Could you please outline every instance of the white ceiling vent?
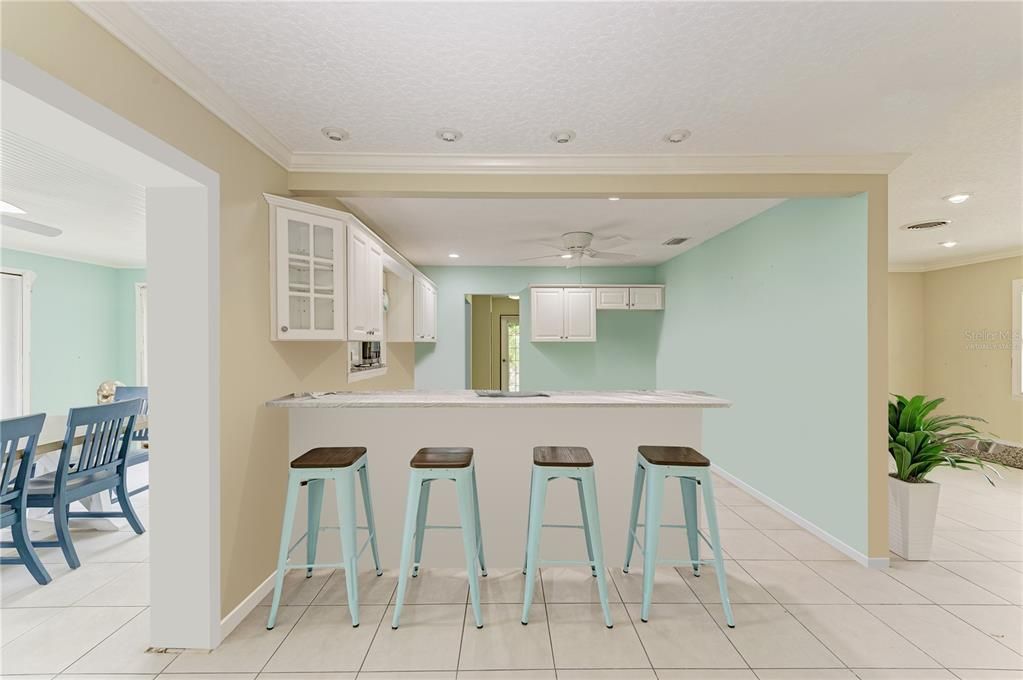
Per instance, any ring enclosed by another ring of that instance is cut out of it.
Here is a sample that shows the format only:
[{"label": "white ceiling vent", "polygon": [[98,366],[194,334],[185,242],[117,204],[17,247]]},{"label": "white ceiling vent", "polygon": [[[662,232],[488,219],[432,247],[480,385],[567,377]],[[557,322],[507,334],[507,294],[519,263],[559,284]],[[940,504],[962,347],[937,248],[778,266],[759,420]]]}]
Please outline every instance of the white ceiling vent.
[{"label": "white ceiling vent", "polygon": [[902,229],[909,231],[917,231],[934,229],[944,227],[950,224],[951,220],[932,220],[908,224],[903,226]]}]

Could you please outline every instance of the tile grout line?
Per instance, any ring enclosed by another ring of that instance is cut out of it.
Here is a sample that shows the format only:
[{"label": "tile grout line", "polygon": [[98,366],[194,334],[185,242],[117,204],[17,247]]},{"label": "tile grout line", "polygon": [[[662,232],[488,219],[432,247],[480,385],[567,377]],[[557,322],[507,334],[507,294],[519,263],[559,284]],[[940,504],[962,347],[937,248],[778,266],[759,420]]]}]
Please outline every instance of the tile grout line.
[{"label": "tile grout line", "polygon": [[555,655],[553,643],[553,639],[551,627],[551,620],[549,612],[549,604],[547,594],[544,587],[543,570],[537,566],[537,578],[540,582],[541,595],[543,598],[543,602],[545,617],[545,623],[547,627],[548,635],[548,640],[551,651],[552,664],[555,678],[557,680],[558,676],[558,667]]},{"label": "tile grout line", "polygon": [[[625,615],[629,621],[635,635],[640,644],[648,663],[654,674],[657,678],[657,673],[642,638],[630,613],[618,586],[612,575],[612,584],[618,594],[619,599],[622,600],[622,604]],[[646,566],[644,562],[644,568]]]},{"label": "tile grout line", "polygon": [[397,587],[397,580],[387,601],[383,606],[383,613],[380,620],[379,620],[361,661],[359,667],[355,672],[356,678],[361,675],[367,659],[372,649],[380,629],[387,617],[390,606],[390,602],[394,599]]},{"label": "tile grout line", "polygon": [[[702,606],[707,615],[711,618],[711,620],[732,647],[736,653],[746,664],[748,669],[756,676],[756,674],[748,660],[742,653],[728,634],[720,625],[711,613],[707,605],[708,603],[704,602],[694,590],[694,594],[696,594],[698,603]],[[674,567],[675,572],[685,581],[680,572],[680,567]],[[764,589],[768,596],[774,599],[774,596]],[[736,561],[736,566],[742,567]],[[727,570],[726,572],[726,583],[727,581]],[[702,574],[699,578],[704,578]],[[701,564],[701,573],[703,569]],[[749,578],[753,578],[751,574]],[[722,602],[719,606],[723,606]],[[737,621],[735,625],[739,625]]]},{"label": "tile grout line", "polygon": [[[108,635],[91,647],[89,649],[66,666],[53,677],[56,677],[64,673],[74,665],[80,661],[86,656],[121,630],[134,620],[151,608],[147,606],[142,608],[137,614],[131,617],[121,625],[119,626]],[[166,669],[177,657],[177,654],[162,668]]]}]

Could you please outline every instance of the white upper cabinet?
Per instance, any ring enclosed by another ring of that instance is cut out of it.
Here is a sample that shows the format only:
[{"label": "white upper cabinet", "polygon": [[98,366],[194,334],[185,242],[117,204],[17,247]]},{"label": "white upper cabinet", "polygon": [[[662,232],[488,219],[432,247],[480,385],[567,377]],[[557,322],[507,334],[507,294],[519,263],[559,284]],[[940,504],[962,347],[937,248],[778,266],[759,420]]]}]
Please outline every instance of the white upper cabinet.
[{"label": "white upper cabinet", "polygon": [[271,204],[271,245],[272,291],[271,340],[344,340],[346,308],[344,280],[346,222]]},{"label": "white upper cabinet", "polygon": [[594,288],[531,288],[531,337],[534,342],[591,342],[596,340],[596,294]]},{"label": "white upper cabinet", "polygon": [[419,276],[415,276],[413,284],[413,291],[414,295],[413,308],[414,342],[437,342],[437,289],[429,280]]},{"label": "white upper cabinet", "polygon": [[651,286],[649,287],[633,287],[629,288],[629,308],[635,310],[664,310],[664,286]]},{"label": "white upper cabinet", "polygon": [[629,288],[625,287],[598,287],[596,290],[596,307],[598,310],[611,309],[628,309],[630,300],[629,295]]},{"label": "white upper cabinet", "polygon": [[373,236],[359,226],[351,225],[348,230],[348,339],[354,341],[383,340],[383,255],[382,248]]}]

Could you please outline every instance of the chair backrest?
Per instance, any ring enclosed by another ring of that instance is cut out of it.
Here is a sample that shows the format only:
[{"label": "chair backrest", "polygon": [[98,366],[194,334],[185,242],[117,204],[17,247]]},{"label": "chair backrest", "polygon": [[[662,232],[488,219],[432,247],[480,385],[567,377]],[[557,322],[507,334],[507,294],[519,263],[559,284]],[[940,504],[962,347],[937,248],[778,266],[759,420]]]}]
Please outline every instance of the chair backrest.
[{"label": "chair backrest", "polygon": [[[61,452],[61,457],[55,481],[58,488],[77,475],[118,469],[125,461],[136,418],[142,407],[142,400],[137,399],[98,405],[69,409],[67,428]],[[71,457],[79,431],[82,431],[81,449],[77,460],[72,461]]]},{"label": "chair backrest", "polygon": [[[36,414],[0,421],[0,504],[12,504],[18,500],[27,482],[33,462],[38,439],[45,419],[45,414]],[[19,449],[23,452],[19,461],[18,453]]]},{"label": "chair backrest", "polygon": [[[114,401],[124,401],[136,399],[141,399],[143,404],[139,415],[148,415],[149,410],[148,393],[148,386],[115,386]],[[148,427],[135,430],[132,438],[137,441],[149,441],[149,432]]]}]

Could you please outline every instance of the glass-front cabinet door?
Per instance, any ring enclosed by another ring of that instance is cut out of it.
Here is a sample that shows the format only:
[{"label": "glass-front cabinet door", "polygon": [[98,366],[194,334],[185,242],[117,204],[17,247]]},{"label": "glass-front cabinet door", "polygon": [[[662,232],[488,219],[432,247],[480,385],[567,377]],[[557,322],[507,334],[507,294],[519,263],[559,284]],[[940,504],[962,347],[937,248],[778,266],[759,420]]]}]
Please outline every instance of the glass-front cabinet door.
[{"label": "glass-front cabinet door", "polygon": [[275,251],[276,263],[276,302],[273,337],[278,340],[345,340],[344,239],[346,226],[344,222],[277,206]]}]

